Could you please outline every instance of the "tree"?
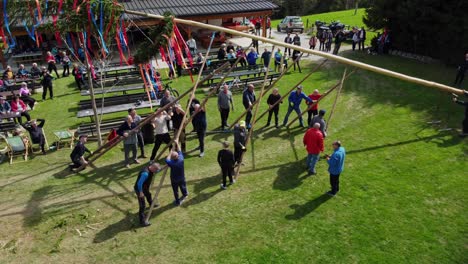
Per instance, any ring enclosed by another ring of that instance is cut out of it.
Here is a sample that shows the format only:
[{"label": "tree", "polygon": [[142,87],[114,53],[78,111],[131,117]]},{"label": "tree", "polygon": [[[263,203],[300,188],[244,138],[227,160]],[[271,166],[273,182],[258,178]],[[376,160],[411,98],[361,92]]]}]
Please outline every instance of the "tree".
[{"label": "tree", "polygon": [[464,1],[450,0],[446,1],[436,0],[376,0],[372,6],[366,9],[366,14],[363,22],[371,29],[378,30],[385,28],[389,29],[392,46],[396,49],[428,56],[438,59],[450,64],[459,62],[464,53],[468,48],[468,17],[465,13],[468,8],[468,1]]}]

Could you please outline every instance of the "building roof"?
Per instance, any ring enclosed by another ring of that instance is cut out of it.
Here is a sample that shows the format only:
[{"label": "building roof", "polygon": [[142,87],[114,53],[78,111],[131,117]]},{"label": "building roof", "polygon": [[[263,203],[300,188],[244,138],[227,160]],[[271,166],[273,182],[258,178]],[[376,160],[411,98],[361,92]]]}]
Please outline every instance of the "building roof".
[{"label": "building roof", "polygon": [[127,10],[142,11],[159,15],[163,15],[165,11],[170,11],[177,17],[199,16],[208,15],[216,15],[236,13],[255,12],[272,10],[278,8],[278,6],[267,0],[126,0],[121,1]]}]

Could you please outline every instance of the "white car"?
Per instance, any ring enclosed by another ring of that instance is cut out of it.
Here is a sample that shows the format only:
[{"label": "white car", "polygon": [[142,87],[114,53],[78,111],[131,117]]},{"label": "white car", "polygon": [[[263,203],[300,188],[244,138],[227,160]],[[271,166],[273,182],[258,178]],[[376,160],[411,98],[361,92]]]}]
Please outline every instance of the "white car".
[{"label": "white car", "polygon": [[298,31],[303,34],[304,29],[304,25],[300,16],[287,16],[278,24],[277,29],[278,32],[284,31],[287,33],[291,33],[294,31]]}]

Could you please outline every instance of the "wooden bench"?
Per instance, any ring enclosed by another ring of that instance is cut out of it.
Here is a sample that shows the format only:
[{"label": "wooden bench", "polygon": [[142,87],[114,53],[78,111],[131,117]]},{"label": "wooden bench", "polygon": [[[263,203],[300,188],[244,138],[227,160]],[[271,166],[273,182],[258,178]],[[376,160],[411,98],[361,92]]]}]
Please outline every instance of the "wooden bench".
[{"label": "wooden bench", "polygon": [[105,87],[109,87],[118,85],[120,86],[124,85],[141,84],[143,83],[141,77],[139,76],[125,76],[127,77],[123,77],[113,78],[103,79],[102,84],[99,78],[94,81],[94,85],[95,85],[100,88],[101,84]]},{"label": "wooden bench", "polygon": [[[251,84],[256,85],[261,83],[265,80],[265,76],[259,75],[261,76],[252,77],[243,79],[239,79],[231,80],[224,82],[227,84],[231,87],[231,90],[234,90],[233,87],[237,87],[238,88],[243,89],[249,84]],[[276,73],[272,74],[268,74],[270,75],[267,77],[268,86],[272,86],[270,85],[282,74]],[[213,83],[208,90],[210,90],[216,87],[219,85],[219,81],[218,83]]]},{"label": "wooden bench", "polygon": [[[113,129],[118,129],[125,119],[123,116],[122,118],[118,118],[107,120],[102,122],[100,126],[101,132],[102,134],[106,134],[110,132]],[[93,123],[85,123],[78,126],[76,133],[79,134],[91,134],[89,135],[94,136],[97,134],[96,125]],[[141,115],[142,119],[146,118],[148,116],[146,115]]]},{"label": "wooden bench", "polygon": [[[135,103],[140,100],[142,101],[147,100],[147,94],[145,93],[138,93],[136,94],[130,94],[117,96],[107,97],[104,100],[104,106],[110,106],[124,104],[131,103]],[[87,99],[88,100],[81,100],[78,105],[79,110],[84,110],[93,108],[92,107],[91,100]],[[101,99],[96,99],[96,104],[100,106],[101,104]]]},{"label": "wooden bench", "polygon": [[16,126],[15,122],[13,121],[1,122],[0,120],[0,133],[2,133],[7,137],[9,133],[15,130]]},{"label": "wooden bench", "polygon": [[[144,90],[145,88],[143,84],[139,85],[127,86],[120,86],[108,88],[103,89],[95,88],[94,93],[97,94],[101,94],[116,93],[121,92],[125,95],[129,91],[140,90],[140,89]],[[81,93],[82,96],[89,96],[90,94],[89,90],[82,90]]]}]

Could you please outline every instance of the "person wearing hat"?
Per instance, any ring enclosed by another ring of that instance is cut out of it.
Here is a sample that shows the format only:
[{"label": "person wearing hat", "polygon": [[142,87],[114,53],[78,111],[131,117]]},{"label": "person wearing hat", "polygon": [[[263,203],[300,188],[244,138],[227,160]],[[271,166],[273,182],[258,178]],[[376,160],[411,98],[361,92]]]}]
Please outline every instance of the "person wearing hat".
[{"label": "person wearing hat", "polygon": [[247,137],[246,122],[244,121],[240,121],[239,124],[234,125],[234,153],[235,161],[238,165],[242,163],[242,153],[246,151],[246,145],[245,147]]},{"label": "person wearing hat", "polygon": [[324,115],[326,114],[326,110],[323,109],[319,111],[318,115],[317,115],[313,118],[312,119],[310,123],[309,127],[311,127],[316,123],[320,124],[320,131],[321,131],[324,138],[326,138],[327,134],[326,129],[326,123],[324,119]]},{"label": "person wearing hat", "polygon": [[288,98],[289,104],[288,110],[283,122],[283,126],[286,126],[289,116],[293,110],[298,114],[299,118],[300,126],[302,127],[304,126],[303,121],[303,117],[302,119],[300,105],[302,101],[302,99],[306,100],[308,103],[312,103],[312,99],[311,99],[301,90],[303,89],[302,85],[298,85],[296,91],[291,92],[291,93]]},{"label": "person wearing hat", "polygon": [[85,145],[87,142],[88,136],[86,135],[81,135],[80,134],[78,143],[75,146],[70,155],[70,157],[73,163],[72,165],[69,165],[70,170],[76,172],[85,169],[88,164],[84,156],[85,152],[92,154],[92,153]]},{"label": "person wearing hat", "polygon": [[[39,144],[40,148],[41,148],[42,154],[46,155],[45,146],[45,142],[46,142],[44,134],[43,127],[45,123],[45,119],[38,119],[36,120],[32,120],[22,125],[25,129],[29,132],[31,140],[33,144]],[[37,124],[38,120],[41,123]]]},{"label": "person wearing hat", "polygon": [[222,173],[222,184],[220,185],[221,189],[226,190],[226,182],[228,176],[231,185],[236,182],[233,179],[232,174],[235,162],[235,158],[233,153],[229,148],[230,143],[226,141],[224,142],[223,143],[223,149],[218,152],[218,155],[217,160],[219,165],[220,165]]},{"label": "person wearing hat", "polygon": [[309,104],[308,115],[308,126],[310,127],[314,124],[311,124],[311,121],[314,116],[318,115],[318,100],[320,99],[321,95],[318,89],[315,89],[313,93],[309,95],[309,97],[312,101],[313,102]]},{"label": "person wearing hat", "polygon": [[330,174],[330,180],[331,190],[327,194],[331,196],[335,196],[339,190],[339,178],[344,169],[344,165],[346,154],[345,148],[341,146],[341,141],[336,141],[332,143],[333,151],[333,155],[326,155],[327,162],[329,166],[328,170]]},{"label": "person wearing hat", "polygon": [[139,173],[134,186],[134,190],[137,196],[138,201],[139,205],[139,213],[138,211],[140,225],[145,228],[151,224],[144,219],[146,218],[145,211],[146,206],[145,199],[146,197],[146,201],[150,206],[152,202],[152,196],[149,189],[154,177],[154,173],[160,171],[161,167],[159,163],[153,163],[141,170]]}]

